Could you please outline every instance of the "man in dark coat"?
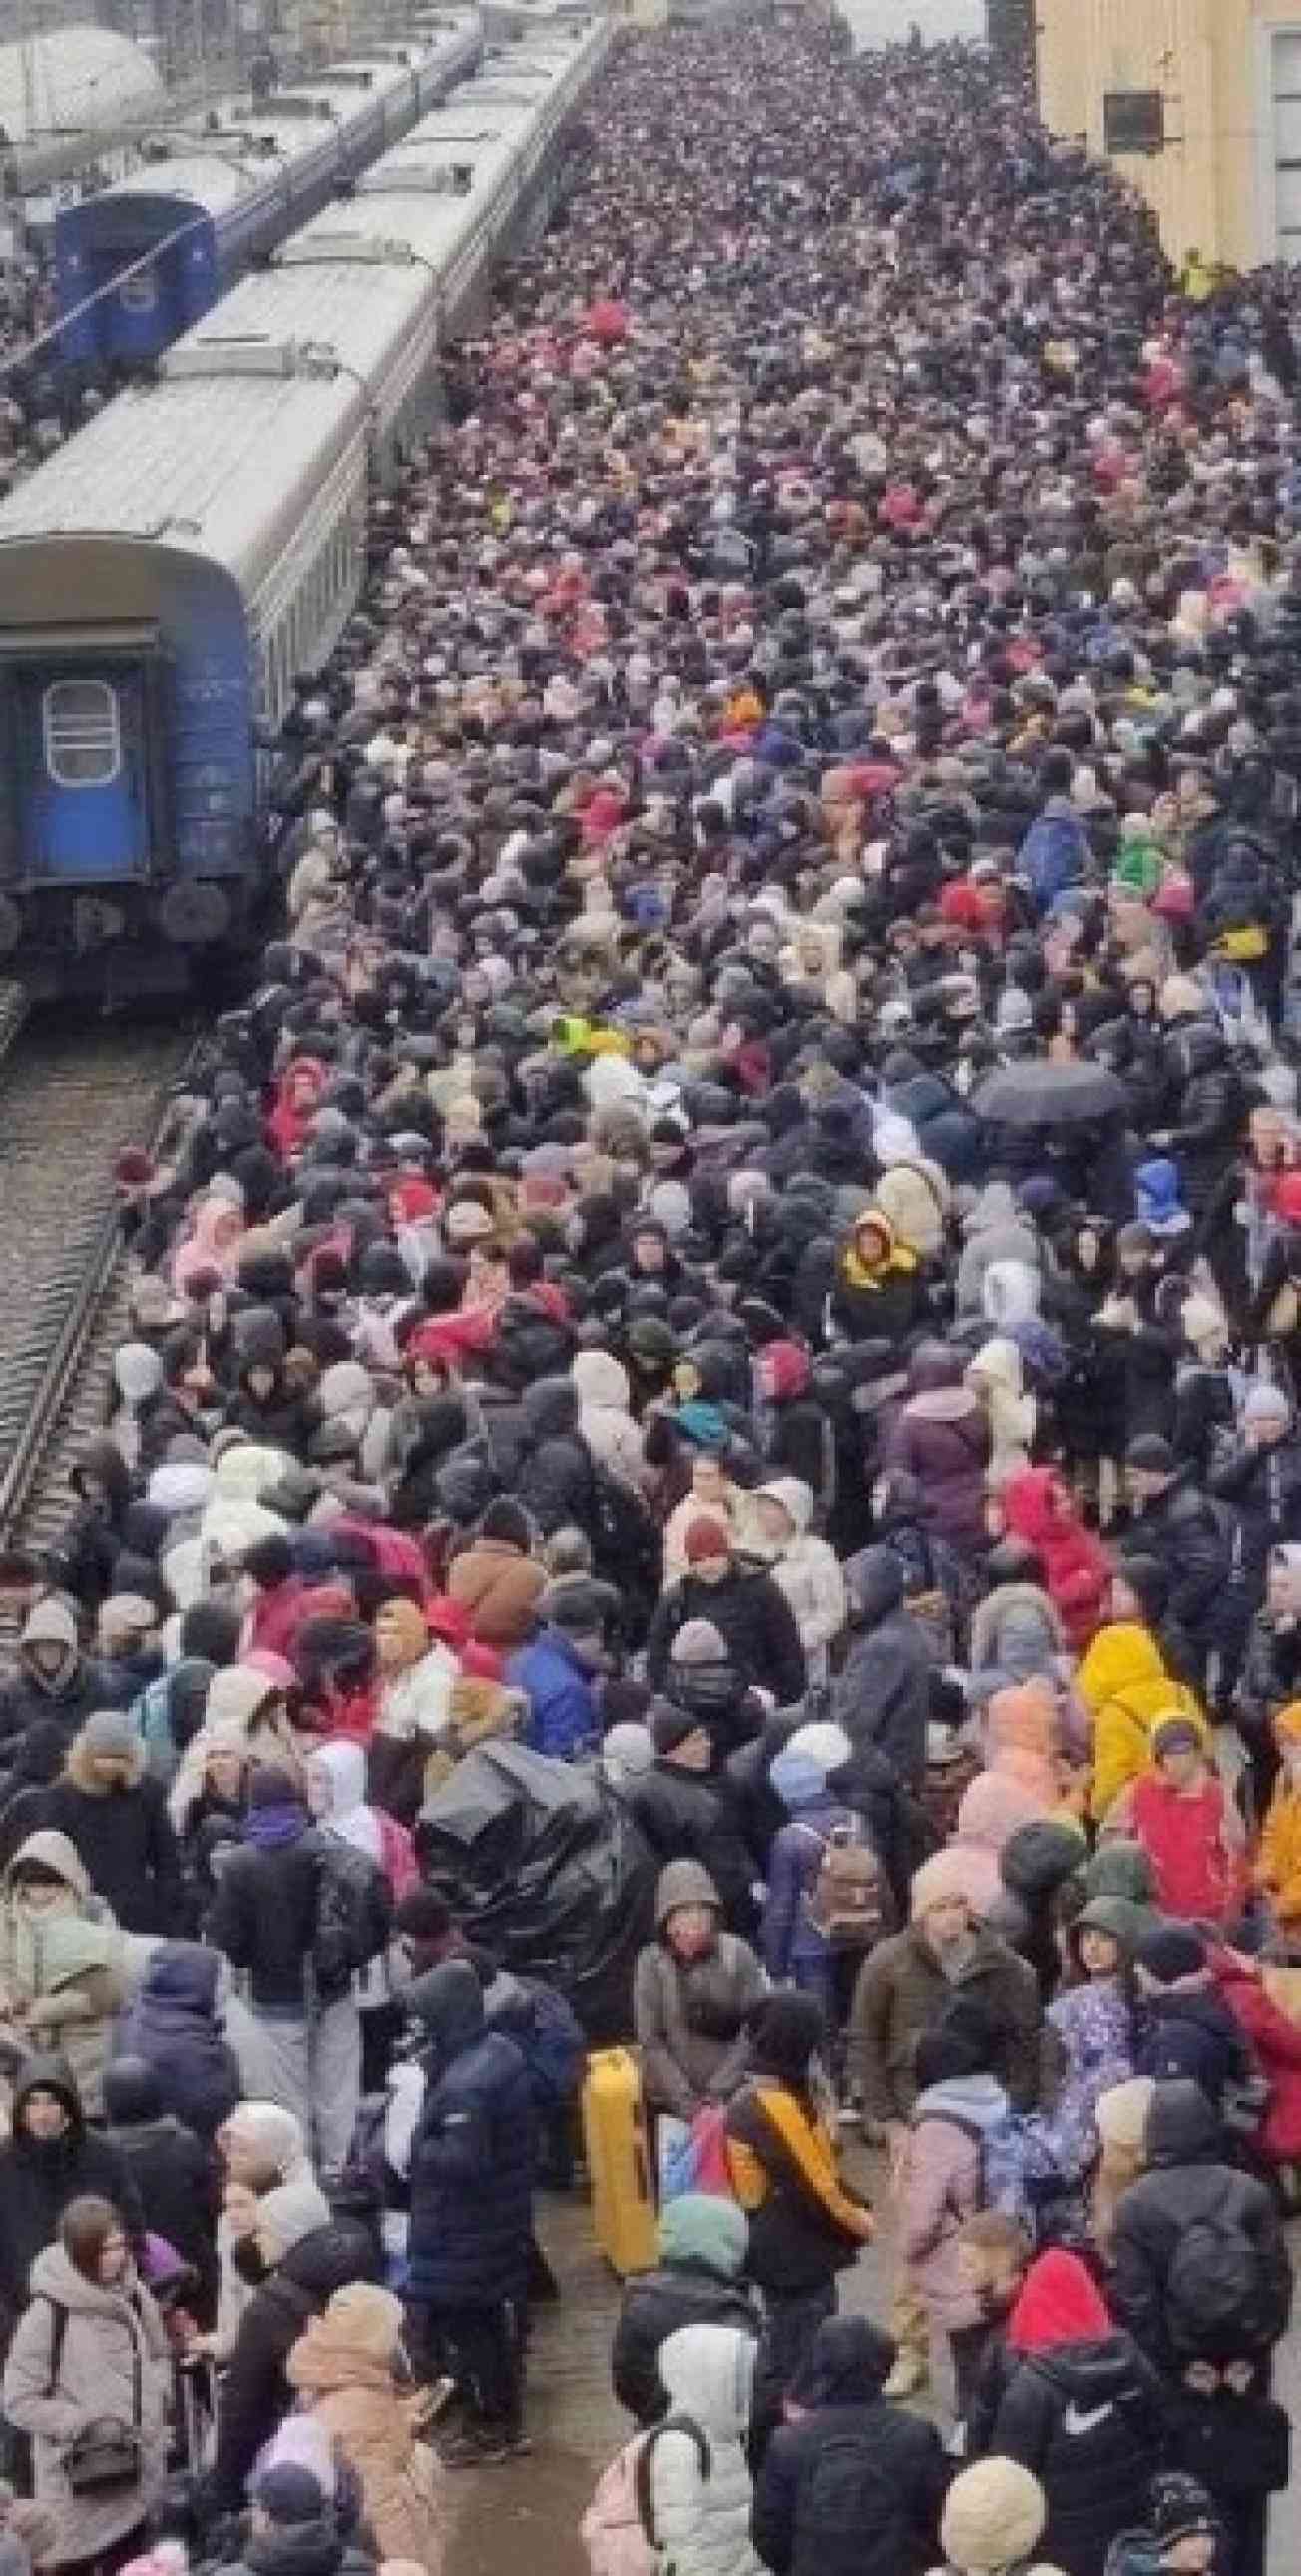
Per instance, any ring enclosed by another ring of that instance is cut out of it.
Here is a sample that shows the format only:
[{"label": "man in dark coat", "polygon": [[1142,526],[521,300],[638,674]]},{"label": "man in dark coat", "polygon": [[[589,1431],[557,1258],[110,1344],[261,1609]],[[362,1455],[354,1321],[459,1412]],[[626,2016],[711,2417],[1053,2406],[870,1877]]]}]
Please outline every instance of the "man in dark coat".
[{"label": "man in dark coat", "polygon": [[[1164,2377],[1177,2382],[1191,2361],[1206,2360],[1221,2366],[1234,2359],[1250,2360],[1259,2371],[1266,2367],[1268,2352],[1286,2327],[1292,2296],[1291,2267],[1274,2199],[1266,2186],[1227,2161],[1221,2122],[1196,2082],[1156,2082],[1145,2134],[1147,2170],[1121,2197],[1115,2213],[1110,2297],[1113,2312]],[[1192,2334],[1168,2294],[1176,2250],[1200,2222],[1243,2238],[1255,2254],[1259,2315],[1251,2338],[1233,2335],[1227,2352]]]},{"label": "man in dark coat", "polygon": [[708,2323],[736,2327],[758,2338],[761,2324],[759,2309],[743,2285],[748,2239],[747,2218],[734,2201],[690,2191],[667,2203],[659,2223],[659,2262],[654,2270],[634,2276],[626,2285],[610,2356],[615,2397],[642,2429],[661,2422],[670,2404],[658,2372],[658,2353],[669,2335],[686,2325]]},{"label": "man in dark coat", "polygon": [[1016,2460],[1040,2481],[1049,2511],[1042,2542],[1045,2560],[1068,2576],[1097,2576],[1118,2533],[1138,2522],[1162,2454],[1164,2431],[1161,2382],[1127,2333],[1116,2330],[1092,2274],[1076,2254],[1052,2247],[1032,2263],[1007,2325],[1008,2359],[1013,2364],[990,2435],[991,2455]]},{"label": "man in dark coat", "polygon": [[25,1620],[14,1670],[0,1689],[0,1762],[4,1761],[36,1721],[54,1720],[63,1728],[65,1744],[70,1744],[82,1722],[110,1698],[102,1668],[81,1653],[74,1613],[68,1602],[51,1594],[37,1601]]},{"label": "man in dark coat", "polygon": [[579,1396],[573,1381],[567,1377],[543,1377],[525,1389],[520,1406],[520,1450],[513,1485],[514,1495],[546,1537],[565,1526],[578,1526],[591,1538],[596,1480],[590,1452],[579,1430]]},{"label": "man in dark coat", "polygon": [[37,2254],[56,2237],[61,2214],[71,2200],[89,2192],[107,2198],[120,2211],[130,2235],[138,2243],[145,2233],[145,2219],[136,2185],[120,2152],[107,2138],[87,2127],[78,2089],[67,2062],[57,2054],[29,2058],[20,2075],[13,2095],[10,2136],[0,2147],[0,2334],[6,2342],[28,2296],[28,2274]]},{"label": "man in dark coat", "polygon": [[905,1606],[905,1573],[900,1559],[891,1548],[873,1547],[854,1559],[846,1571],[851,1620],[851,1646],[834,1692],[834,1714],[855,1747],[871,1747],[883,1755],[908,1790],[918,1792],[925,1776],[932,1657],[924,1631]]},{"label": "man in dark coat", "polygon": [[297,2240],[263,2278],[243,2312],[221,2388],[216,2453],[201,2492],[204,2518],[240,2510],[254,2464],[294,2401],[285,2373],[286,2358],[310,2318],[323,2312],[335,2290],[355,2280],[376,2278],[376,2258],[372,2232],[358,2221],[339,2220],[314,2229]]},{"label": "man in dark coat", "polygon": [[1220,1641],[1231,1569],[1231,1549],[1222,1518],[1190,1473],[1180,1474],[1172,1447],[1162,1436],[1148,1433],[1130,1441],[1125,1456],[1126,1483],[1141,1506],[1124,1546],[1162,1565],[1169,1580],[1168,1614],[1197,1655],[1200,1678],[1210,1652]]},{"label": "man in dark coat", "polygon": [[687,1573],[663,1594],[652,1621],[646,1648],[646,1676],[656,1690],[672,1690],[670,1664],[680,1632],[693,1623],[713,1627],[725,1642],[728,1659],[744,1687],[763,1687],[780,1706],[801,1700],[807,1685],[804,1651],[791,1609],[770,1574],[735,1556],[730,1535],[723,1523],[703,1514],[687,1528],[685,1543]]},{"label": "man in dark coat", "polygon": [[88,1717],[69,1749],[62,1778],[51,1787],[42,1801],[41,1826],[65,1834],[79,1854],[95,1893],[104,1899],[123,1930],[142,1935],[170,1935],[182,1929],[184,1893],[178,1850],[162,1784],[148,1774],[143,1741],[130,1716],[102,1708]]},{"label": "man in dark coat", "polygon": [[163,2108],[160,2084],[152,2068],[142,2058],[124,2056],[108,2063],[102,2080],[108,2142],[117,2149],[137,2188],[147,2230],[167,2241],[195,2275],[195,2292],[183,2302],[206,2330],[215,2325],[219,2275],[216,2232],[221,2200],[220,2168],[212,2149]]},{"label": "man in dark coat", "polygon": [[238,2558],[221,2568],[219,2576],[373,2576],[375,2558],[350,2540],[340,2516],[335,2496],[328,2496],[312,2470],[294,2461],[279,2461],[263,2471],[252,2486],[246,2538]]},{"label": "man in dark coat", "polygon": [[935,2553],[938,2518],[949,2478],[936,2430],[882,2395],[897,2354],[892,2338],[862,2316],[830,2318],[819,2327],[790,2396],[799,2414],[775,2432],[766,2450],[755,2494],[751,2535],[771,2576],[899,2576],[899,2571],[925,2564]]},{"label": "man in dark coat", "polygon": [[443,2451],[449,2465],[473,2466],[518,2455],[529,2447],[523,2429],[520,2315],[528,2275],[534,2160],[532,2094],[525,2060],[513,2041],[485,2027],[483,1986],[469,1961],[453,1959],[413,1982],[404,1995],[407,2011],[424,2034],[425,2091],[412,2144],[410,2171],[409,2289],[420,2343],[427,2357],[436,2342],[457,2380],[467,2412],[464,2437]]},{"label": "man in dark coat", "polygon": [[139,1988],[119,2027],[123,2049],[148,2064],[158,2085],[161,2107],[205,2141],[211,2140],[232,2112],[241,2093],[238,2063],[225,2037],[218,1995],[222,1962],[218,1952],[191,1941],[160,1944],[150,1959]]},{"label": "man in dark coat", "polygon": [[707,1869],[718,1890],[728,1929],[748,1938],[755,1928],[757,1913],[753,1892],[758,1868],[739,1828],[736,1797],[728,1780],[711,1780],[712,1746],[706,1722],[690,1708],[665,1701],[652,1710],[649,1723],[657,1757],[650,1769],[636,1778],[627,1795],[627,1805],[660,1867],[675,1859],[695,1858]]}]

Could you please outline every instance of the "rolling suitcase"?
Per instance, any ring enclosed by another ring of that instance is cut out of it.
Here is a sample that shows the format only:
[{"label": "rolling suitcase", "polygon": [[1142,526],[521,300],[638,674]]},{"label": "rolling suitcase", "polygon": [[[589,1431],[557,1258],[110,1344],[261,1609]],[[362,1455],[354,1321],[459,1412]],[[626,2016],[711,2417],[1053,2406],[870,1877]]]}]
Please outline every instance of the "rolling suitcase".
[{"label": "rolling suitcase", "polygon": [[651,2268],[657,2259],[657,2223],[639,2064],[631,2050],[618,2048],[594,2053],[589,2059],[582,2094],[582,2119],[597,2246],[620,2276]]}]

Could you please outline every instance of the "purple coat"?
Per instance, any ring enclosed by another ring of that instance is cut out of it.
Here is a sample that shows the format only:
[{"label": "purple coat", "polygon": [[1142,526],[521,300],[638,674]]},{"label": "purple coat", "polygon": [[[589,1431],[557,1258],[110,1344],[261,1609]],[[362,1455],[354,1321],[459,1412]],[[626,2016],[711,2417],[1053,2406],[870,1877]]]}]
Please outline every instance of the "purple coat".
[{"label": "purple coat", "polygon": [[912,1395],[898,1414],[889,1441],[886,1465],[914,1476],[922,1489],[929,1527],[942,1539],[966,1554],[989,1543],[984,1515],[985,1481],[991,1446],[988,1422],[976,1398],[964,1386],[938,1386]]}]

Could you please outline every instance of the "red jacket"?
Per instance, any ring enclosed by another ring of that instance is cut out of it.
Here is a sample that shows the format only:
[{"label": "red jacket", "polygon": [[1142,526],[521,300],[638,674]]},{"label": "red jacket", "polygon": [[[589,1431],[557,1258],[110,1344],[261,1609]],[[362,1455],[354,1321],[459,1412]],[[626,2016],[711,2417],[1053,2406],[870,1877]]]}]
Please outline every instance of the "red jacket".
[{"label": "red jacket", "polygon": [[1243,1895],[1243,1872],[1225,1843],[1225,1790],[1219,1778],[1209,1773],[1196,1794],[1183,1794],[1154,1771],[1136,1780],[1129,1795],[1133,1831],[1155,1865],[1158,1905],[1165,1914],[1189,1921],[1205,1918],[1222,1923],[1238,1913]]},{"label": "red jacket", "polygon": [[1256,2143],[1265,2156],[1280,2163],[1301,2159],[1301,2026],[1274,2004],[1265,1991],[1258,1971],[1233,1953],[1219,1953],[1213,1960],[1215,1979],[1222,1996],[1252,2047],[1259,2069],[1272,2088],[1269,2107]]}]

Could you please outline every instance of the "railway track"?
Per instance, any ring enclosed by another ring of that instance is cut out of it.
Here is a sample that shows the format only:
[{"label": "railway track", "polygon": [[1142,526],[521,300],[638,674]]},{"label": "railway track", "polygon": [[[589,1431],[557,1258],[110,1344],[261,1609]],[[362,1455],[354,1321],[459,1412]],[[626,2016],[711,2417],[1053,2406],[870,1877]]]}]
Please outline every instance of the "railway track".
[{"label": "railway track", "polygon": [[126,1333],[130,1275],[122,1241],[113,1173],[116,1156],[128,1145],[148,1145],[159,1132],[167,1100],[193,1048],[192,1032],[98,1022],[83,1026],[28,1016],[20,992],[0,986],[0,1543],[40,1546],[51,1539],[71,1509],[66,1474],[77,1449],[103,1422],[113,1350]]}]

